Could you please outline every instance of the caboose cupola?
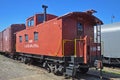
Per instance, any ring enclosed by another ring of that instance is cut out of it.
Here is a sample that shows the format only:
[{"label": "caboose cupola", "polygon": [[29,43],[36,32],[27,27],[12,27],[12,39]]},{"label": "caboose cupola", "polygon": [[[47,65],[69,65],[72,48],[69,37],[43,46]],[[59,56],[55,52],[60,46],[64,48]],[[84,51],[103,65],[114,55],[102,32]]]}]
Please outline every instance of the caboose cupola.
[{"label": "caboose cupola", "polygon": [[[57,16],[50,14],[46,14],[46,17],[44,17],[44,13],[40,13],[42,14],[35,14],[35,15],[31,17],[26,20],[26,27],[27,29],[30,28],[34,27],[40,24],[45,22],[46,20],[46,22],[57,17]],[[45,20],[43,19],[46,18]]]},{"label": "caboose cupola", "polygon": [[26,20],[26,29],[34,27],[46,21],[56,18],[57,16],[51,14],[47,14],[46,8],[47,10],[48,6],[44,5],[42,5],[42,7],[44,10],[44,12],[40,14],[35,14],[35,15],[31,17]]}]

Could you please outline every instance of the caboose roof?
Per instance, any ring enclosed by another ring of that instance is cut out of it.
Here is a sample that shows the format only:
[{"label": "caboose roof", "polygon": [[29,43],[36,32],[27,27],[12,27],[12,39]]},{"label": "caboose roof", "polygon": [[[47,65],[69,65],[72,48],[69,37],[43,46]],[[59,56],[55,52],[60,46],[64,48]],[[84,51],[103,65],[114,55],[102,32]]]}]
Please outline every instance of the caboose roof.
[{"label": "caboose roof", "polygon": [[103,22],[99,19],[93,15],[86,12],[72,12],[68,13],[62,16],[58,17],[58,19],[69,17],[76,17],[86,21],[90,21],[95,25],[99,24],[103,24]]}]

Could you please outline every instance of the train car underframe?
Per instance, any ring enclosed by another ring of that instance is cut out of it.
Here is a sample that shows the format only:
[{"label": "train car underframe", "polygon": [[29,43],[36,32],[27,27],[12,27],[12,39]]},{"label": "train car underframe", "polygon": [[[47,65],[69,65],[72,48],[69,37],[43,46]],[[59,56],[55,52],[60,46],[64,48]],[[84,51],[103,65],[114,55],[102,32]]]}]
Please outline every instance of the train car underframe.
[{"label": "train car underframe", "polygon": [[34,61],[34,65],[36,61],[37,63],[37,65],[41,66],[46,69],[47,69],[47,70],[49,73],[52,72],[56,75],[62,75],[64,74],[66,76],[70,76],[72,77],[77,75],[77,73],[86,73],[89,69],[89,65],[87,64],[83,64],[83,58],[81,57],[68,56],[66,57],[58,57],[44,56],[29,54],[20,53],[16,53],[14,56],[14,59],[19,60],[22,62],[26,64],[33,64]]},{"label": "train car underframe", "polygon": [[107,57],[103,57],[103,64],[107,66],[118,67],[120,67],[120,58],[115,58]]}]

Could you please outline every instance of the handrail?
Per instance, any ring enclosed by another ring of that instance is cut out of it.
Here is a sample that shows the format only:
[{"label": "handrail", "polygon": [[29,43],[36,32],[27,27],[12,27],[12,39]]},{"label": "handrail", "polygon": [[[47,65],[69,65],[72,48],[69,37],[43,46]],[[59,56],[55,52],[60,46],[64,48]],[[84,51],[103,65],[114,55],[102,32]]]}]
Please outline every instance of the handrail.
[{"label": "handrail", "polygon": [[74,54],[75,58],[77,56],[76,49],[76,41],[79,40],[83,40],[84,42],[84,47],[83,45],[84,51],[84,63],[87,63],[87,36],[86,36],[82,39],[74,39],[75,43],[74,45],[75,47]]},{"label": "handrail", "polygon": [[64,39],[63,41],[63,56],[65,54],[64,51],[64,46],[66,45],[64,45],[66,42],[70,42],[73,41],[74,43],[74,57],[77,57],[77,51],[76,50],[77,46],[76,48],[77,41],[86,41],[83,43],[85,43],[83,47],[84,49],[84,63],[87,63],[87,36],[86,36],[82,39],[76,39],[76,38],[73,40]]},{"label": "handrail", "polygon": [[74,42],[74,46],[75,46],[74,50],[74,54],[75,58],[77,54],[76,51],[77,53],[76,48],[76,41],[80,41],[78,40],[83,41],[85,40],[83,39],[76,39],[75,37]]}]

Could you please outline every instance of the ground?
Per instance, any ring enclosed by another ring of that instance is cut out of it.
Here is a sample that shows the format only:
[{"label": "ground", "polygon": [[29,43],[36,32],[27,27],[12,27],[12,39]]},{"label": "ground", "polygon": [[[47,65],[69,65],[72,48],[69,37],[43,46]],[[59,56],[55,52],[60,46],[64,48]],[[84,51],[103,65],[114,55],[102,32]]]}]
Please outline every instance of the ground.
[{"label": "ground", "polygon": [[57,80],[55,79],[60,80],[63,78],[61,76],[61,79],[57,78],[57,76],[55,76],[55,75],[51,73],[52,74],[48,74],[46,70],[38,68],[34,66],[25,65],[25,64],[19,62],[5,57],[0,55],[0,80]]},{"label": "ground", "polygon": [[[52,73],[48,73],[45,69],[39,67],[31,66],[33,65],[28,65],[18,62],[20,61],[13,60],[9,58],[5,57],[2,55],[0,55],[0,80],[72,80],[71,78],[69,79],[65,79],[64,76],[57,76]],[[110,77],[114,79],[115,80],[120,80],[120,76],[118,73],[117,75],[115,74],[111,75],[113,74],[106,72],[110,70],[111,71],[120,73],[120,70],[116,69],[118,70],[114,69],[113,70],[110,68],[111,69],[107,68],[104,70],[103,76]],[[88,75],[85,75],[81,74],[79,80],[101,80],[98,78],[92,77]],[[94,69],[92,69],[87,73],[96,74],[96,75],[100,73]]]}]

